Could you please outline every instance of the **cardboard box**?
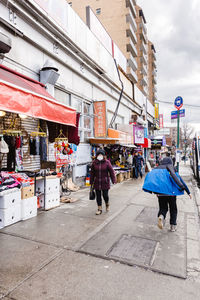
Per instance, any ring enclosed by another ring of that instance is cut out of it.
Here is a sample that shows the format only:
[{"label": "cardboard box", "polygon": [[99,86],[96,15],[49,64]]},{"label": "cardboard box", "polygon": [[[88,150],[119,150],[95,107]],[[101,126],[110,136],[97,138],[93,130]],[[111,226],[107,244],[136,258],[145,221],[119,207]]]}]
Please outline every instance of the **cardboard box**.
[{"label": "cardboard box", "polygon": [[124,179],[123,173],[119,173],[117,176],[117,183],[121,183]]},{"label": "cardboard box", "polygon": [[32,198],[34,195],[34,185],[29,185],[31,186],[23,187],[22,186],[21,193],[21,199],[23,199]]}]

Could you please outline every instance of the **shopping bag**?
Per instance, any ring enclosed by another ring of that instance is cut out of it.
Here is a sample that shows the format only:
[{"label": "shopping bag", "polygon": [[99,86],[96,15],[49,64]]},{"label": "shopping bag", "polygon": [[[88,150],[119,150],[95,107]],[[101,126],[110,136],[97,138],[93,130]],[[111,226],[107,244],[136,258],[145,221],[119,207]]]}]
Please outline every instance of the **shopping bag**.
[{"label": "shopping bag", "polygon": [[92,186],[90,187],[89,200],[95,200],[95,194],[94,187]]}]

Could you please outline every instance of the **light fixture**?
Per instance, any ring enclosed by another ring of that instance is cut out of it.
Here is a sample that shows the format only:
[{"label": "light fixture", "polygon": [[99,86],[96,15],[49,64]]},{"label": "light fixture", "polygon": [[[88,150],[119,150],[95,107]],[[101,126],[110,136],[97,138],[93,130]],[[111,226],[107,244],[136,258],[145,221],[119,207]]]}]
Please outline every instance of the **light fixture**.
[{"label": "light fixture", "polygon": [[6,114],[6,112],[4,111],[0,111],[0,117],[4,117]]},{"label": "light fixture", "polygon": [[21,119],[25,119],[29,116],[23,114],[19,114],[19,116]]}]

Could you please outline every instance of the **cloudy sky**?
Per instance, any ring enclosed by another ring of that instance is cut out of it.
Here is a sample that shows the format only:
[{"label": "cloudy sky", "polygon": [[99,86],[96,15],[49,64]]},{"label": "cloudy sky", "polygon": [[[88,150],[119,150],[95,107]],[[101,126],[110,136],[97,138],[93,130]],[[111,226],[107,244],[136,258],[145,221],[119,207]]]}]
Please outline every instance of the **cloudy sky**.
[{"label": "cloudy sky", "polygon": [[194,105],[199,105],[199,108],[192,108],[185,105],[186,113],[186,122],[199,123],[196,127],[200,130],[200,31],[199,27],[200,13],[200,0],[137,0],[137,4],[142,7],[147,22],[148,38],[154,43],[157,54],[157,77],[158,81],[157,88],[158,89],[157,96],[160,101],[164,101],[171,102],[172,104],[160,105],[160,112],[164,114],[165,127],[170,120],[170,111],[174,109],[173,102],[176,96],[182,96],[185,104]]}]

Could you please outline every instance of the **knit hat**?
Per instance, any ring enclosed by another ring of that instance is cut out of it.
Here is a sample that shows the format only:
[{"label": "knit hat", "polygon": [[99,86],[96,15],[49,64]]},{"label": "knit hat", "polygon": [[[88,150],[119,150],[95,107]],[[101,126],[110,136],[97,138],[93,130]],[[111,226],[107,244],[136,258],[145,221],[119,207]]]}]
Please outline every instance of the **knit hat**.
[{"label": "knit hat", "polygon": [[96,156],[98,156],[100,154],[104,156],[105,156],[105,151],[102,149],[101,149],[97,151]]}]

